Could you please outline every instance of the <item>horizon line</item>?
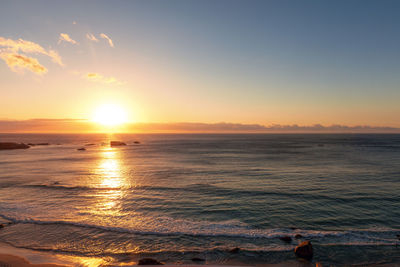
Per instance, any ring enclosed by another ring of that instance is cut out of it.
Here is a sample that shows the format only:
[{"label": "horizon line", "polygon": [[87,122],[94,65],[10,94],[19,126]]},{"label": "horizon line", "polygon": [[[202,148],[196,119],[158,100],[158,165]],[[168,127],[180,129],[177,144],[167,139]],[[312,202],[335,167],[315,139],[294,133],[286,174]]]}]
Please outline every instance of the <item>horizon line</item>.
[{"label": "horizon line", "polygon": [[265,125],[254,123],[250,124],[242,123],[219,122],[215,123],[191,122],[132,122],[113,127],[102,126],[96,123],[86,119],[48,119],[43,118],[39,119],[34,119],[18,120],[14,119],[4,120],[0,120],[0,133],[57,133],[62,134],[73,133],[90,133],[94,134],[99,133],[146,133],[150,134],[165,133],[216,133],[248,133],[313,133],[391,133],[393,134],[400,133],[400,127],[383,126],[361,125],[350,126],[338,124],[324,125],[320,124],[306,125],[293,124],[289,125],[275,124]]}]

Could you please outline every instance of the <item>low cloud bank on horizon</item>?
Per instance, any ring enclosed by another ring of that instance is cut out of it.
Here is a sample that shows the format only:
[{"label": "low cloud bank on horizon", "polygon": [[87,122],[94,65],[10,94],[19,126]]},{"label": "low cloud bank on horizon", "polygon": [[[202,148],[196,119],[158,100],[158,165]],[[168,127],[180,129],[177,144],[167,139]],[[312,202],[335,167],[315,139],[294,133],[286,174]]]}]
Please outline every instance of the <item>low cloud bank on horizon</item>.
[{"label": "low cloud bank on horizon", "polygon": [[[289,125],[272,125],[268,126],[257,124],[226,123],[225,122],[217,123],[198,123],[183,122],[179,123],[131,123],[118,127],[115,132],[150,133],[400,133],[400,128],[390,127],[360,126],[353,126],[337,125],[325,126],[318,124],[309,126]],[[69,119],[32,119],[28,120],[0,120],[0,133],[81,133],[104,132],[104,127],[87,120]]]}]

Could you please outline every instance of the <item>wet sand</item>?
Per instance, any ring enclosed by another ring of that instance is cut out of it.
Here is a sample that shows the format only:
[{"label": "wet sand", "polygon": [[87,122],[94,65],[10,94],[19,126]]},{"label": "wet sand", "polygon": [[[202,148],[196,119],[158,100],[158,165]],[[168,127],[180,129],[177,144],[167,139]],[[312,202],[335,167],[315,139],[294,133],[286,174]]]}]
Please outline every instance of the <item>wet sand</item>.
[{"label": "wet sand", "polygon": [[32,264],[25,259],[21,257],[13,255],[7,254],[0,254],[0,266],[15,267],[65,267],[68,265],[48,264]]}]

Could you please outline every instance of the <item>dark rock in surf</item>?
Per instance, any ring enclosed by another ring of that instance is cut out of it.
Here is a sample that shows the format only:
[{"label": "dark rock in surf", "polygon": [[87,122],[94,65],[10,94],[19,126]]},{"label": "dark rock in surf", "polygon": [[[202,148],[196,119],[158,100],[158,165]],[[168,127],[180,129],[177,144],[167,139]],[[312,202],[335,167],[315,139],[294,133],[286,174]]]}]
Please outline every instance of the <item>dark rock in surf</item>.
[{"label": "dark rock in surf", "polygon": [[48,143],[38,143],[34,145],[41,146],[46,146],[50,144]]},{"label": "dark rock in surf", "polygon": [[6,142],[0,142],[0,150],[4,150],[21,149],[25,149],[30,148],[30,146],[23,143]]},{"label": "dark rock in surf", "polygon": [[162,265],[164,264],[154,259],[150,258],[142,258],[144,259],[140,259],[138,263],[138,265]]},{"label": "dark rock in surf", "polygon": [[240,248],[238,247],[232,249],[228,252],[235,254],[239,253],[240,252]]},{"label": "dark rock in surf", "polygon": [[110,141],[110,145],[111,147],[118,146],[126,146],[126,143],[119,141]]},{"label": "dark rock in surf", "polygon": [[0,224],[0,229],[5,227],[4,226],[3,224]]},{"label": "dark rock in surf", "polygon": [[201,258],[195,257],[191,259],[192,261],[197,262],[201,262],[206,260]]},{"label": "dark rock in surf", "polygon": [[295,239],[299,239],[303,237],[301,234],[296,234],[295,237]]},{"label": "dark rock in surf", "polygon": [[279,240],[286,242],[286,243],[290,243],[292,240],[293,239],[289,236],[283,236],[278,238],[281,239]]},{"label": "dark rock in surf", "polygon": [[134,141],[134,144],[140,144],[140,142],[138,141]]},{"label": "dark rock in surf", "polygon": [[310,241],[305,241],[296,246],[296,247],[294,251],[297,257],[302,258],[307,260],[311,260],[313,256],[313,249],[312,245]]},{"label": "dark rock in surf", "polygon": [[81,151],[86,151],[86,149],[84,148],[79,148],[76,150]]},{"label": "dark rock in surf", "polygon": [[90,144],[85,144],[85,146],[94,146],[96,144],[92,143],[88,143]]}]

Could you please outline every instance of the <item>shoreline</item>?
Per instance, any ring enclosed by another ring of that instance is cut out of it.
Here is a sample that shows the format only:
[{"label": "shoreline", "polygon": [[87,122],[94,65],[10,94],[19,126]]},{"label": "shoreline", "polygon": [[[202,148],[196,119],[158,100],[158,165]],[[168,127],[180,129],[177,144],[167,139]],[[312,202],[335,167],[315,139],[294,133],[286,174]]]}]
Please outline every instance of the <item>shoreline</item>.
[{"label": "shoreline", "polygon": [[[120,266],[127,267],[139,266],[136,261],[115,263],[106,262],[104,259],[93,257],[80,257],[76,256],[59,254],[48,252],[35,251],[23,248],[16,248],[1,242],[0,243],[0,266],[15,267],[73,267],[77,266],[84,267],[95,267],[99,266],[116,267]],[[165,264],[164,267],[177,267],[181,266],[198,267],[247,267],[251,266],[258,267],[316,267],[330,266],[328,265],[324,265],[318,262],[310,262],[299,260],[289,260],[278,263],[253,264],[245,265],[233,263],[229,264]],[[389,264],[391,263],[375,264],[350,264],[348,265],[344,264],[339,266],[364,267],[400,267],[400,263]],[[159,265],[147,265],[150,266],[161,266]]]}]

